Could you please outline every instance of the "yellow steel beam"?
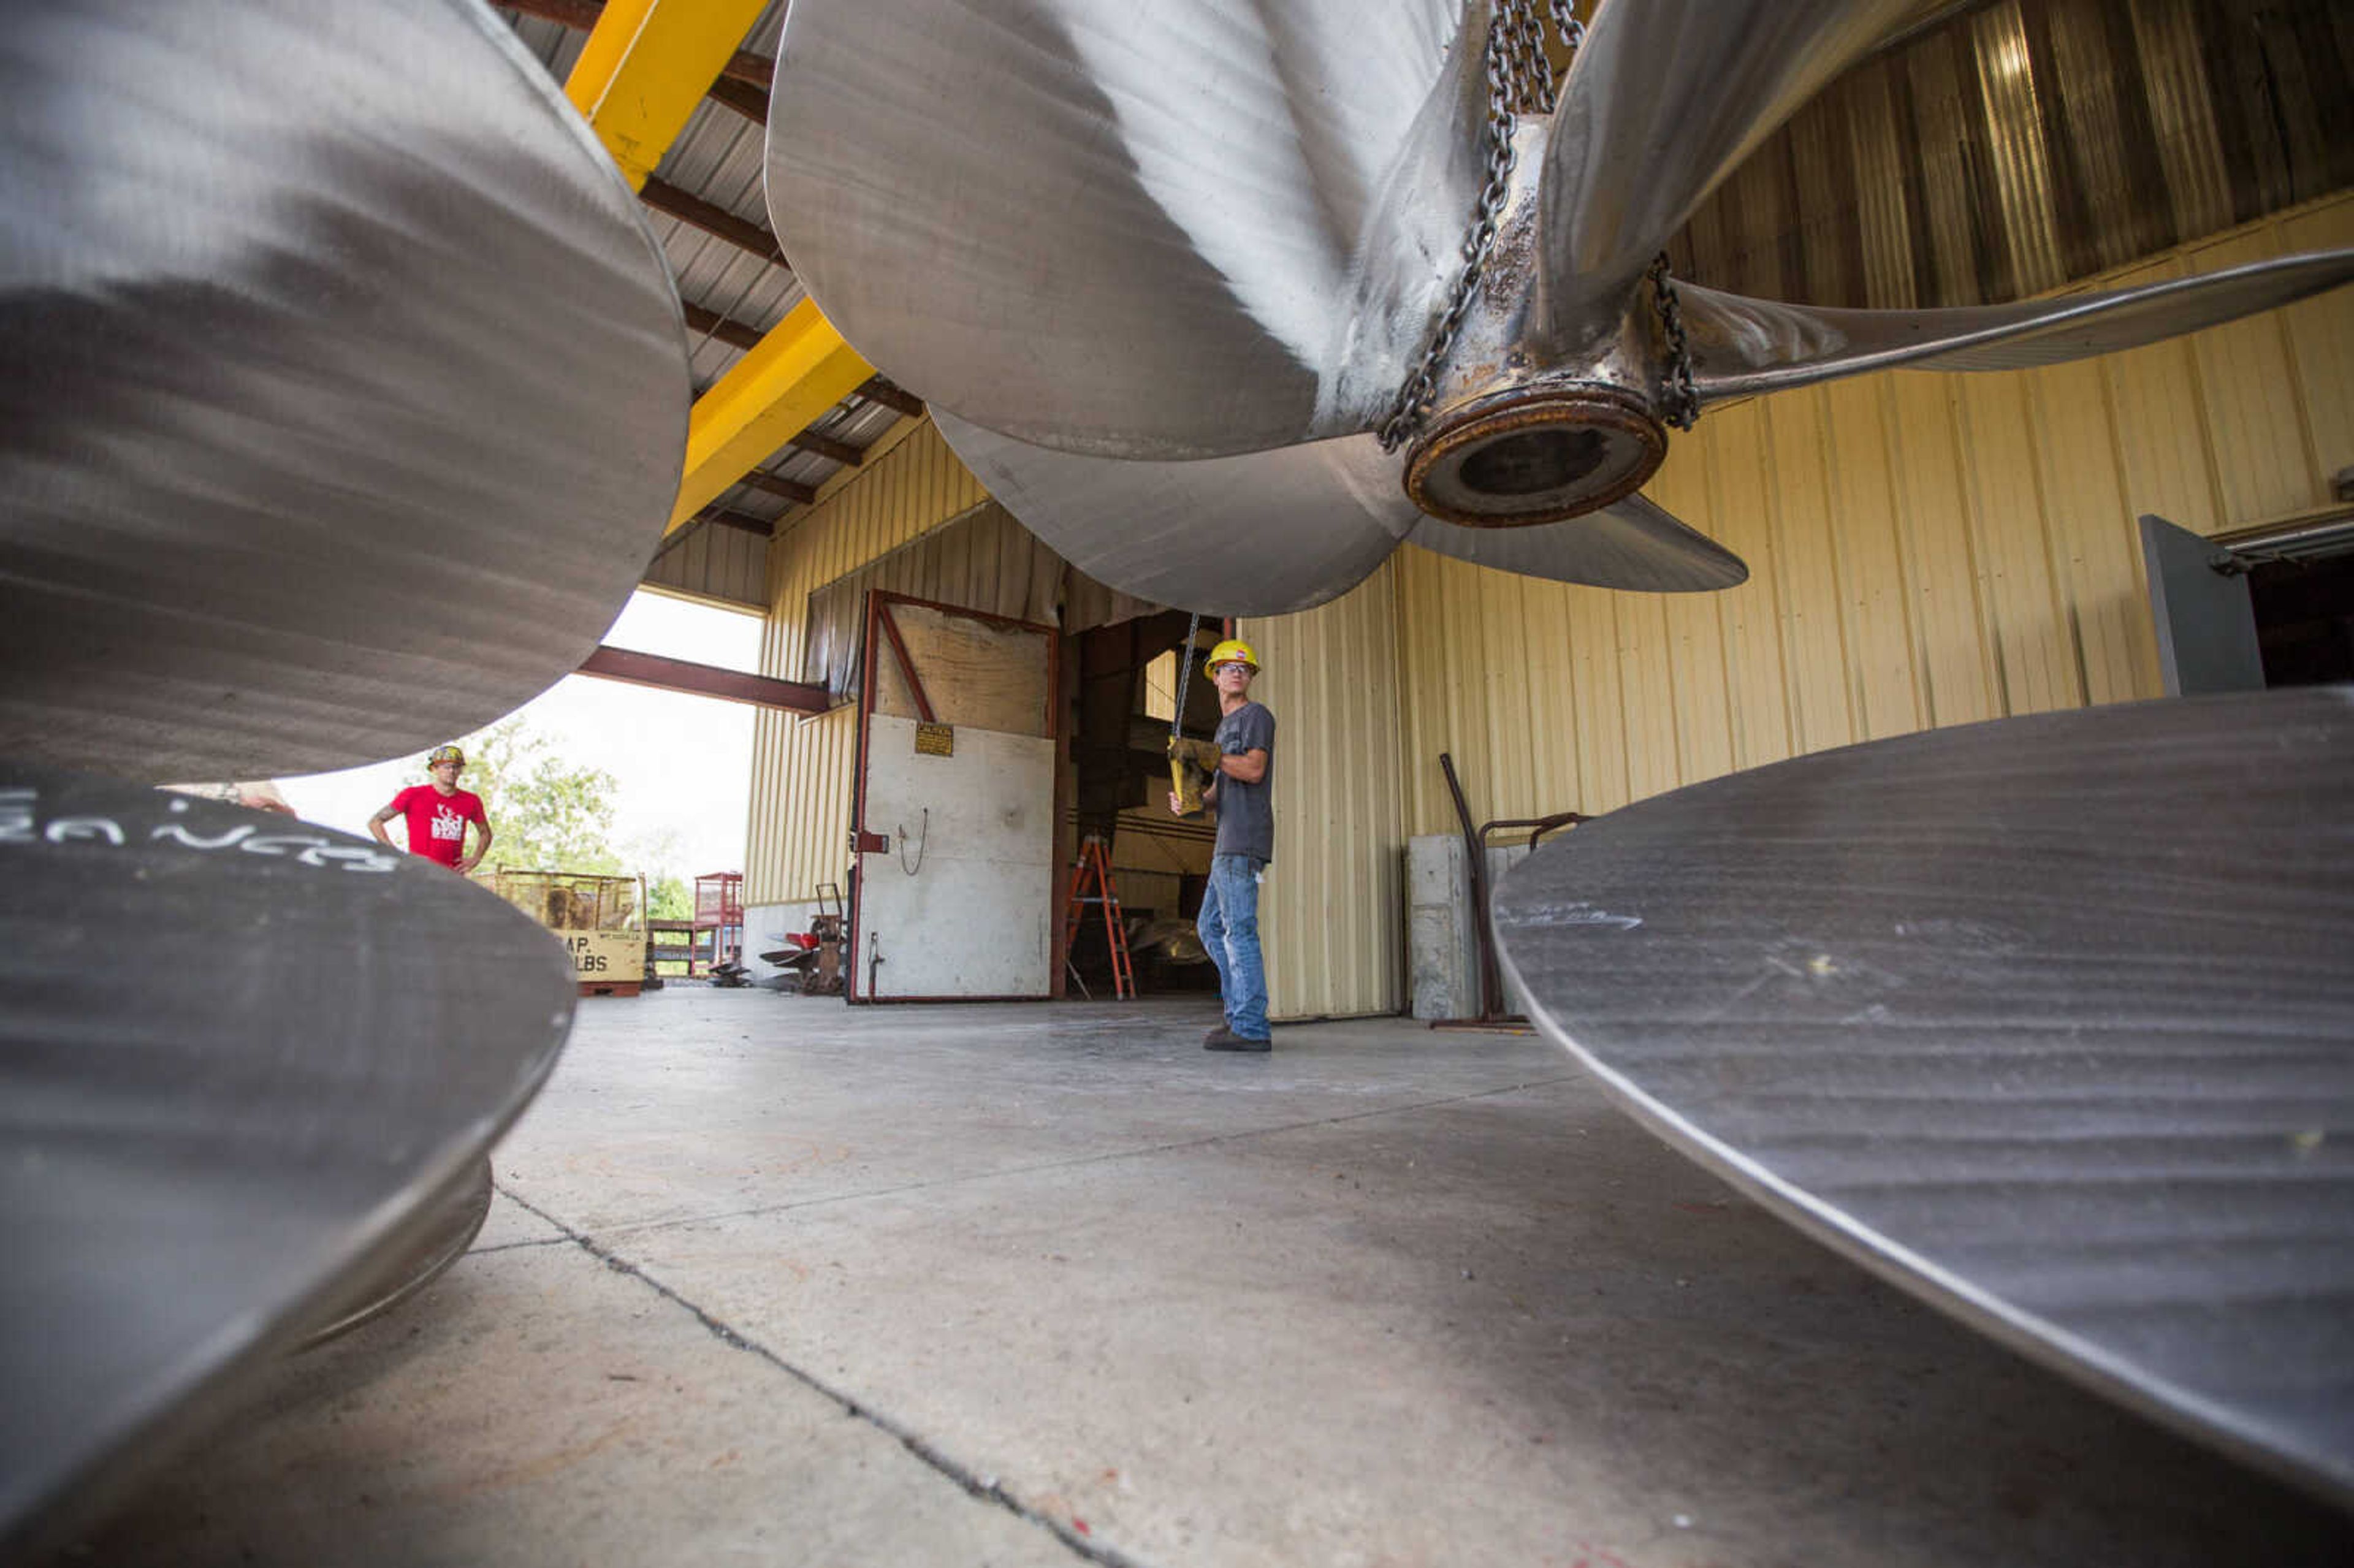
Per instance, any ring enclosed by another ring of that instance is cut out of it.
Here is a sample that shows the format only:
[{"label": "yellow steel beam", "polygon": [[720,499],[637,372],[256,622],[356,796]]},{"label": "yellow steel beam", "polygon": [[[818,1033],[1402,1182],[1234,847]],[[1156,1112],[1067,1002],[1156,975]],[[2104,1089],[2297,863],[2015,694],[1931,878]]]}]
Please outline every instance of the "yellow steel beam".
[{"label": "yellow steel beam", "polygon": [[692,410],[684,480],[669,528],[673,531],[875,373],[843,339],[811,302],[805,300],[695,401]]},{"label": "yellow steel beam", "polygon": [[[608,0],[566,84],[567,96],[587,119],[635,190],[641,189],[760,13],[765,0]],[[875,373],[843,341],[811,303],[804,302],[696,402],[692,413],[685,471],[669,528],[675,530]]]},{"label": "yellow steel beam", "polygon": [[589,122],[633,188],[640,188],[730,59],[763,8],[764,0],[608,0],[565,86],[567,98]]}]

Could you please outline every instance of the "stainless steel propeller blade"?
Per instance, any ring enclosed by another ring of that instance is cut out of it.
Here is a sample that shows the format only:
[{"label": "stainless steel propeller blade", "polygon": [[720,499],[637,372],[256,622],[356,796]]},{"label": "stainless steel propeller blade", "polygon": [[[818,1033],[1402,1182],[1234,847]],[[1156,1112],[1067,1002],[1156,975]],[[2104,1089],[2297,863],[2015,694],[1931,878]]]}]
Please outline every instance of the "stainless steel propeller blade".
[{"label": "stainless steel propeller blade", "polygon": [[1749,571],[1741,558],[1639,494],[1632,494],[1592,512],[1554,523],[1507,528],[1469,527],[1426,517],[1420,521],[1407,541],[1445,555],[1491,568],[1559,581],[1629,591],[1669,592],[1713,591],[1735,587],[1747,580]]},{"label": "stainless steel propeller blade", "polygon": [[1577,352],[1611,333],[1640,272],[1696,206],[1761,142],[1833,78],[1903,32],[1938,0],[1626,0],[1602,6],[1575,59],[1562,93],[1543,182],[1542,239],[1547,274],[1543,338],[1558,351]]},{"label": "stainless steel propeller blade", "polygon": [[1505,530],[1460,526],[1423,515],[1397,485],[1397,461],[1369,435],[1192,462],[1150,462],[1079,457],[1023,443],[936,410],[934,418],[956,452],[1023,524],[1091,577],[1141,599],[1219,615],[1273,615],[1305,609],[1336,597],[1369,575],[1402,539],[1476,564],[1556,580],[1633,590],[1685,591],[1727,588],[1746,579],[1746,567],[1733,555],[1638,495],[1564,523]]},{"label": "stainless steel propeller blade", "polygon": [[2354,1503],[2354,686],[2096,707],[1945,729],[1805,757],[1643,800],[1548,843],[1503,882],[1494,908],[1503,954],[1539,1022],[1646,1124],[1784,1216],[1943,1309],[2116,1398],[2332,1497]]},{"label": "stainless steel propeller blade", "polygon": [[796,270],[828,316],[863,355],[937,407],[1027,441],[1101,455],[1182,458],[1242,451],[1370,429],[1419,357],[1479,190],[1484,13],[1463,48],[1461,0],[1273,5],[1252,0],[1110,7],[1083,0],[796,0],[785,20],[770,112],[766,189],[774,223]]},{"label": "stainless steel propeller blade", "polygon": [[234,1407],[241,1372],[389,1298],[449,1256],[479,1221],[482,1157],[552,1069],[570,1022],[575,986],[561,947],[512,906],[421,859],[266,813],[46,768],[0,764],[0,1556],[18,1562],[135,1480],[147,1466]]},{"label": "stainless steel propeller blade", "polygon": [[1109,587],[1155,602],[1216,615],[1275,615],[1303,609],[1340,596],[1376,568],[1423,517],[1395,483],[1395,464],[1369,435],[1193,461],[1140,461],[1076,456],[1019,441],[934,408],[934,420],[957,454],[1018,520],[1075,567]]},{"label": "stainless steel propeller blade", "polygon": [[2354,249],[2294,256],[2140,287],[2001,305],[1908,312],[1818,308],[1734,295],[1682,283],[1678,287],[1691,348],[1695,388],[1704,403],[1894,367],[1962,371],[2008,370],[2043,366],[2138,346],[2285,305],[2354,281]]},{"label": "stainless steel propeller blade", "polygon": [[683,321],[662,255],[611,162],[500,17],[472,0],[261,6],[234,0],[53,0],[11,7],[0,50],[9,151],[0,162],[0,333],[10,366],[0,403],[0,751],[149,779],[270,776],[376,761],[472,728],[516,707],[579,663],[639,579],[676,493],[689,394]]}]

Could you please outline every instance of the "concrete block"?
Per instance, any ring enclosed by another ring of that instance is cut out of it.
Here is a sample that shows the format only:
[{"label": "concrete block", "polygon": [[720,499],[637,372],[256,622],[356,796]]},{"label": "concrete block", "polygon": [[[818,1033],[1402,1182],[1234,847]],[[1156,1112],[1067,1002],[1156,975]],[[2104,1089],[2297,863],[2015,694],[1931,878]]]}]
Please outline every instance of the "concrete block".
[{"label": "concrete block", "polygon": [[1411,838],[1407,851],[1408,920],[1410,1003],[1413,1017],[1427,1020],[1473,1016],[1479,1012],[1478,980],[1468,875],[1469,853],[1459,834],[1432,834]]}]

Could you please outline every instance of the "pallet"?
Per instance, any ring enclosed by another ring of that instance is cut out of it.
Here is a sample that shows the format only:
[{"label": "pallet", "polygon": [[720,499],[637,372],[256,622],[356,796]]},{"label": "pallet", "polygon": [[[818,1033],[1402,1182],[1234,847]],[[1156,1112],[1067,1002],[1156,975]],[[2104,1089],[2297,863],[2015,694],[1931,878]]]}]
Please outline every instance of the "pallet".
[{"label": "pallet", "polygon": [[581,980],[578,982],[578,995],[583,998],[597,995],[622,997],[635,997],[640,995],[642,982],[639,980]]}]

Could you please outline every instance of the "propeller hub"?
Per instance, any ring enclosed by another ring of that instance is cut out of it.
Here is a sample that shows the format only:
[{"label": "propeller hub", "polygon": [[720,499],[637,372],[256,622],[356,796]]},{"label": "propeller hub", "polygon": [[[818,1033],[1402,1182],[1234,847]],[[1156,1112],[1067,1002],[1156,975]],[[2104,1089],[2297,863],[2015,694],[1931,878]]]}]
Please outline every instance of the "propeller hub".
[{"label": "propeller hub", "polygon": [[1661,463],[1666,450],[1665,428],[1643,400],[1628,390],[1600,382],[1523,387],[1481,398],[1440,414],[1408,453],[1404,486],[1416,506],[1429,515],[1472,527],[1512,527],[1552,523],[1599,509],[1638,490]]}]

